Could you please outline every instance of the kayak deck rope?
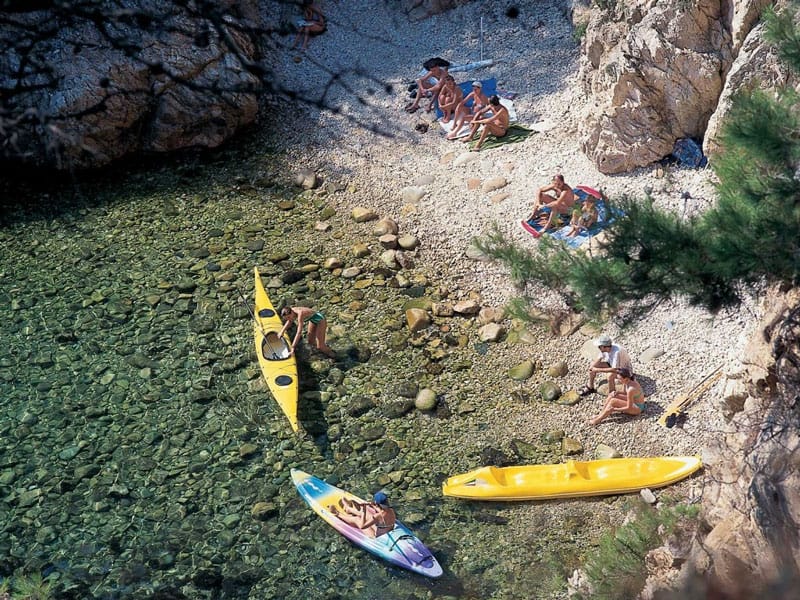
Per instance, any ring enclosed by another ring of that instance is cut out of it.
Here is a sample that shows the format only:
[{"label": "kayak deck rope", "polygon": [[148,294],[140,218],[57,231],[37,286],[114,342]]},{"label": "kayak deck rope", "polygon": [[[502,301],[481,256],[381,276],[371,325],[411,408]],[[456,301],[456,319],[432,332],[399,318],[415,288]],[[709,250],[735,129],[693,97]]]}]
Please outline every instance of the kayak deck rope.
[{"label": "kayak deck rope", "polygon": [[[398,546],[397,551],[411,564],[417,565],[421,565],[423,562],[434,558],[432,554],[425,555],[418,561],[411,560]],[[398,543],[402,540],[412,540],[417,539],[412,535],[408,534],[404,534],[395,539],[391,538],[393,542],[389,549],[390,551],[394,550]],[[391,531],[390,533],[386,535],[390,535]]]}]

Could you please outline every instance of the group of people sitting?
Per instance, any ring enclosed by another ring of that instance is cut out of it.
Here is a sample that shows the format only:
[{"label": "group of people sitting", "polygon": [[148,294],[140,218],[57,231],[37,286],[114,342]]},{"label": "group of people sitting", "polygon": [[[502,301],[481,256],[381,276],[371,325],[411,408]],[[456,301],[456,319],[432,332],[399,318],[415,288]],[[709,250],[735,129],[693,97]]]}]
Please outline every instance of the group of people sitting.
[{"label": "group of people sitting", "polygon": [[598,375],[605,375],[607,379],[608,392],[601,411],[590,419],[588,423],[595,426],[616,412],[636,416],[642,413],[646,407],[644,393],[640,384],[636,381],[630,357],[626,350],[620,345],[614,343],[608,335],[601,335],[594,341],[600,352],[588,367],[588,383],[578,392],[582,396],[587,396],[596,392],[595,383]]},{"label": "group of people sitting", "polygon": [[470,92],[466,96],[452,75],[448,73],[450,62],[435,56],[422,64],[425,71],[416,81],[414,85],[416,90],[414,100],[406,105],[405,110],[413,114],[418,108],[424,97],[430,98],[426,111],[431,112],[437,104],[443,115],[441,120],[445,123],[452,123],[452,129],[447,138],[455,141],[464,125],[469,123],[470,129],[463,141],[468,143],[474,139],[479,129],[482,129],[479,139],[473,150],[478,151],[490,134],[500,138],[507,134],[510,122],[510,115],[507,108],[503,106],[496,94],[488,97],[483,93],[481,81],[473,81]]},{"label": "group of people sitting", "polygon": [[556,174],[549,185],[538,188],[532,212],[525,220],[530,221],[547,215],[542,227],[543,231],[560,224],[563,215],[569,215],[569,222],[571,229],[566,236],[571,237],[576,236],[592,227],[598,221],[599,215],[594,195],[588,194],[580,206],[576,206],[576,197],[571,186],[565,182],[563,175]]}]

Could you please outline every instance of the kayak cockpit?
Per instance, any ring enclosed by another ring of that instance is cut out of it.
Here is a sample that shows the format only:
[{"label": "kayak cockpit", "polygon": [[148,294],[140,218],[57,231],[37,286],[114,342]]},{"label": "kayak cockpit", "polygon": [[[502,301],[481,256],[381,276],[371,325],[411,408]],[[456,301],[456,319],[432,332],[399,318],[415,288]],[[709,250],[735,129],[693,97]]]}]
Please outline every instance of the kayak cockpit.
[{"label": "kayak cockpit", "polygon": [[288,343],[282,338],[278,336],[276,332],[270,331],[263,337],[261,347],[262,357],[266,360],[271,361],[284,360],[290,356],[290,349]]}]

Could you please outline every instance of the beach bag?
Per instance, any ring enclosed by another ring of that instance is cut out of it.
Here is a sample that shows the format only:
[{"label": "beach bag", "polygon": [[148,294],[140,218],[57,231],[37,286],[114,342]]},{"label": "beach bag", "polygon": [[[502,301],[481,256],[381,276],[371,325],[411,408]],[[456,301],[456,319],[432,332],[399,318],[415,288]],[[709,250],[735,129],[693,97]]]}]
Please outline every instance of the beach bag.
[{"label": "beach bag", "polygon": [[692,168],[704,167],[707,163],[707,159],[703,154],[701,146],[694,140],[690,138],[680,138],[675,143],[671,155],[680,165]]}]

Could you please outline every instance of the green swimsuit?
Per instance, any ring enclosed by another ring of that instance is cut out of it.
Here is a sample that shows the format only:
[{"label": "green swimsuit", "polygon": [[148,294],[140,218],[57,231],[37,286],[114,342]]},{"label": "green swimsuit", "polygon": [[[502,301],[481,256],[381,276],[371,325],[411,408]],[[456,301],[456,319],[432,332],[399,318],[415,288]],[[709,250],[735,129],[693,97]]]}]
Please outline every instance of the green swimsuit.
[{"label": "green swimsuit", "polygon": [[[636,406],[641,410],[639,411],[644,411],[646,402],[645,402],[644,398],[643,393],[642,391],[637,391],[634,396],[634,404]],[[641,400],[641,402],[636,402],[635,400]]]},{"label": "green swimsuit", "polygon": [[324,320],[325,319],[324,315],[320,312],[316,312],[309,318],[309,322],[313,324],[318,324]]}]

